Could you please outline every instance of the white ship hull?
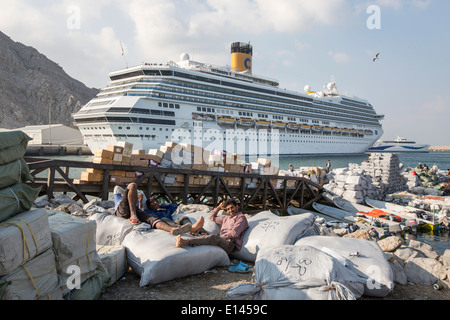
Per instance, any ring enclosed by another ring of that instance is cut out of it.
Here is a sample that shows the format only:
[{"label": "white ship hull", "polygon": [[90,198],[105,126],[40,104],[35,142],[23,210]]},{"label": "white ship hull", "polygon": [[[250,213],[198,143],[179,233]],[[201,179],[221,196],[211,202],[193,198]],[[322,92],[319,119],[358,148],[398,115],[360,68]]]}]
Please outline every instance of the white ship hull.
[{"label": "white ship hull", "polygon": [[358,154],[366,152],[383,133],[380,121],[383,117],[376,114],[372,106],[365,100],[341,96],[334,92],[325,92],[315,95],[294,92],[278,88],[276,81],[240,72],[233,72],[185,59],[177,64],[171,63],[165,65],[147,64],[110,73],[111,83],[92,100],[73,116],[91,152],[124,140],[133,144],[134,149],[155,149],[169,141],[200,146],[210,151],[217,149],[244,155],[343,154]]}]

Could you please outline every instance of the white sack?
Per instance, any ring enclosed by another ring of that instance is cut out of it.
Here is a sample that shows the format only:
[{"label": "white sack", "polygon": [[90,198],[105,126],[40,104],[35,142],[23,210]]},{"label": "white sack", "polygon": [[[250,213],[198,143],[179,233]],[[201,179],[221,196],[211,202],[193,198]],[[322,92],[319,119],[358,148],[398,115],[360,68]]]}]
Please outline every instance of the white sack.
[{"label": "white sack", "polygon": [[122,218],[112,214],[99,213],[95,213],[89,217],[89,220],[95,221],[97,226],[96,229],[96,244],[99,245],[112,246],[121,245],[123,240],[128,233],[133,229],[134,225],[127,219]]},{"label": "white sack", "polygon": [[[188,246],[184,247],[176,247],[176,237],[165,231],[155,229],[151,229],[147,231],[140,231],[134,230],[125,237],[123,244],[126,248],[127,257],[127,261],[129,265],[135,272],[141,276],[140,286],[144,286],[150,284],[156,284],[182,277],[201,273],[216,266],[228,266],[230,263],[229,257],[223,249],[217,246],[210,246],[204,245],[192,247]],[[185,233],[182,237],[189,237]]]},{"label": "white sack", "polygon": [[354,300],[360,298],[364,291],[364,287],[359,278],[351,271],[329,255],[319,250],[309,246],[285,245],[273,248],[263,248],[259,251],[255,264],[254,283],[246,284],[240,284],[231,288],[227,293],[227,297],[231,299],[244,299],[251,295],[254,300]]},{"label": "white sack", "polygon": [[300,238],[304,236],[313,234],[317,235],[319,233],[315,229],[314,224],[315,216],[311,213],[307,213],[291,216],[278,216],[269,211],[263,211],[253,216],[248,219],[249,227],[244,234],[243,245],[240,251],[236,251],[231,254],[232,256],[242,260],[254,262],[258,251],[262,248],[270,248],[277,247],[281,245],[292,245]]},{"label": "white sack", "polygon": [[53,246],[50,232],[47,211],[43,209],[36,209],[38,210],[27,211],[19,214],[7,220],[0,223],[0,276],[7,275],[14,271],[19,267]]},{"label": "white sack", "polygon": [[333,252],[346,260],[348,269],[354,272],[357,276],[361,278],[364,284],[364,295],[370,296],[381,297],[387,296],[394,286],[393,275],[392,270],[383,252],[380,247],[376,242],[372,241],[353,238],[345,238],[321,236],[313,236],[300,239],[294,244],[301,246],[310,246],[320,250]]}]

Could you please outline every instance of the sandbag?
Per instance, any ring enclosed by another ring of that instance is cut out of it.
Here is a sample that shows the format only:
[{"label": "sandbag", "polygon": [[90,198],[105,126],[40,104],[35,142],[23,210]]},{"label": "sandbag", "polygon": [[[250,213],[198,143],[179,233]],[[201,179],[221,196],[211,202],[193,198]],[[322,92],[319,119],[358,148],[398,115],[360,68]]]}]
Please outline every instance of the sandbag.
[{"label": "sandbag", "polygon": [[25,183],[29,181],[34,183],[34,180],[30,173],[29,167],[23,158],[18,159],[6,164],[0,165],[0,190],[5,188],[21,182]]},{"label": "sandbag", "polygon": [[[31,300],[44,299],[53,294],[59,287],[59,283],[58,276],[56,271],[55,256],[52,249],[48,249],[28,262],[24,265],[20,267],[14,272],[2,278],[2,280],[11,282],[10,283],[5,290],[2,297],[3,300]],[[60,297],[53,295],[53,299],[59,299]]]},{"label": "sandbag", "polygon": [[52,247],[52,240],[51,238],[47,213],[45,209],[36,209],[18,214],[12,218],[0,223],[0,276],[6,275],[11,273],[19,267],[32,259],[41,253]]},{"label": "sandbag", "polygon": [[124,246],[120,245],[115,246],[111,246],[97,245],[97,252],[106,270],[110,276],[110,280],[107,284],[108,287],[115,283],[118,280],[127,272],[128,268],[126,257],[126,251]]},{"label": "sandbag", "polygon": [[0,165],[8,163],[21,158],[25,155],[26,149],[29,141],[32,140],[29,136],[22,131],[16,130],[0,129]]},{"label": "sandbag", "polygon": [[48,214],[49,226],[53,243],[53,247],[55,251],[59,265],[64,265],[67,261],[71,261],[83,257],[96,250],[96,222],[91,220],[86,219],[71,215],[62,211],[48,210]]},{"label": "sandbag", "polygon": [[373,241],[353,238],[345,238],[321,236],[313,236],[300,239],[294,245],[304,246],[307,245],[326,252],[340,260],[344,260],[349,270],[353,271],[357,276],[361,278],[364,285],[364,295],[378,297],[386,297],[394,287],[393,275],[392,270],[381,249],[377,243]]},{"label": "sandbag", "polygon": [[112,214],[100,213],[95,213],[89,217],[89,220],[95,221],[97,226],[96,229],[96,245],[112,246],[121,245],[125,237],[135,226],[127,219],[122,218]]},{"label": "sandbag", "polygon": [[259,249],[262,248],[270,248],[277,247],[281,245],[292,245],[300,238],[306,235],[319,234],[315,227],[314,222],[315,218],[312,213],[307,213],[291,216],[278,216],[269,211],[263,211],[253,216],[248,219],[249,227],[244,234],[243,245],[240,251],[233,252],[230,256],[243,260],[254,262]]},{"label": "sandbag", "polygon": [[359,278],[351,271],[329,255],[319,250],[309,246],[284,245],[279,247],[261,248],[258,253],[254,269],[254,283],[240,284],[229,289],[226,296],[231,299],[244,299],[250,296],[255,300],[354,300],[360,298],[364,291],[364,286]]},{"label": "sandbag", "polygon": [[17,184],[10,186],[0,190],[0,222],[4,221],[12,217],[17,214],[30,210],[36,198],[38,197],[41,187],[37,188],[33,188],[25,183],[17,183]]},{"label": "sandbag", "polygon": [[[150,284],[156,284],[182,277],[201,273],[214,267],[219,266],[228,266],[230,263],[229,257],[223,249],[217,246],[210,246],[206,245],[191,247],[176,247],[176,236],[172,235],[168,232],[156,229],[150,229],[146,231],[140,230],[134,230],[125,237],[123,244],[125,246],[127,255],[127,261],[132,270],[141,276],[140,282],[140,286],[144,286]],[[186,233],[182,237],[190,237]]]}]

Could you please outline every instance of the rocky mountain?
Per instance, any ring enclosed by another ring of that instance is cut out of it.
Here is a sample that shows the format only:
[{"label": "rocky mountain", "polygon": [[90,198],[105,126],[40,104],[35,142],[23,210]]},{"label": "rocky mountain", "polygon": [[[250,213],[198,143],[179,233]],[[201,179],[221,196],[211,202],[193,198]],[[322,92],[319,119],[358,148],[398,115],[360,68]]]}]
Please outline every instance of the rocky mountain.
[{"label": "rocky mountain", "polygon": [[74,123],[71,114],[77,111],[98,93],[99,89],[89,88],[79,81],[72,78],[57,64],[33,48],[14,41],[0,31],[0,128],[16,128],[30,125],[49,124],[49,107],[51,111],[51,123],[58,123],[70,126]]}]

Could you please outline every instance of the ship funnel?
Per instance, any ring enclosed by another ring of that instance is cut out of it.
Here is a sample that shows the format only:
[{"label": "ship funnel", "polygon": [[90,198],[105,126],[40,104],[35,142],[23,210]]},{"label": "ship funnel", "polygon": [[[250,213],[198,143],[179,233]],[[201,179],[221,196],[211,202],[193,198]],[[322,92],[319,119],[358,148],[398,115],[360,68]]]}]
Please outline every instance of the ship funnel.
[{"label": "ship funnel", "polygon": [[231,71],[236,72],[241,72],[248,71],[251,75],[252,71],[252,47],[250,44],[239,42],[235,42],[231,44]]}]

